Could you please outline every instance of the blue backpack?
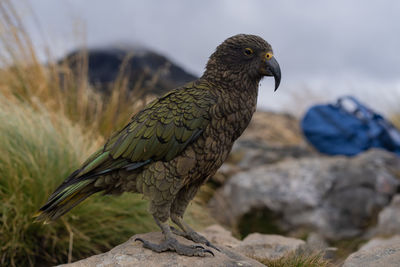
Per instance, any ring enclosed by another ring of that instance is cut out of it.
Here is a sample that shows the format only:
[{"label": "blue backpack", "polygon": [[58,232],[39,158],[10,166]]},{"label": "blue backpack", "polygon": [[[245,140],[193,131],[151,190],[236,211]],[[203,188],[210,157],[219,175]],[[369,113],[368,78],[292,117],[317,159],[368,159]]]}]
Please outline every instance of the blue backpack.
[{"label": "blue backpack", "polygon": [[388,121],[383,117],[361,103],[353,97],[347,96],[338,99],[335,104],[316,105],[310,108],[306,113],[301,122],[301,127],[306,138],[316,149],[322,153],[333,155],[346,155],[351,156],[374,147],[381,148],[394,152],[400,155],[400,132]]}]

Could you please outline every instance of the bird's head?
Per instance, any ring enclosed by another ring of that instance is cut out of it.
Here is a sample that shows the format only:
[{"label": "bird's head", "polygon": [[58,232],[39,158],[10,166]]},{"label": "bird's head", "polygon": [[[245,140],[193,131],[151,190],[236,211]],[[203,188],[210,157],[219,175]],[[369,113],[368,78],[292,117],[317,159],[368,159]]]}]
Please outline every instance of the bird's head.
[{"label": "bird's head", "polygon": [[239,34],[227,39],[217,47],[215,52],[211,55],[206,68],[206,72],[219,72],[225,75],[237,76],[241,79],[244,75],[258,81],[264,76],[273,76],[275,79],[275,91],[278,87],[281,79],[281,74],[280,67],[273,54],[273,52],[270,44],[260,37],[255,35]]}]

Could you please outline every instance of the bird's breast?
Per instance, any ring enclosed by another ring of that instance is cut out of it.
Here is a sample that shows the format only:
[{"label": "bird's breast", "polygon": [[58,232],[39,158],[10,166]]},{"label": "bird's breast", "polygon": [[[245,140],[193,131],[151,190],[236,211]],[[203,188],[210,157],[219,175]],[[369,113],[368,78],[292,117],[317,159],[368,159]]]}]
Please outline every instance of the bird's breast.
[{"label": "bird's breast", "polygon": [[223,134],[230,136],[233,142],[240,136],[247,127],[256,109],[257,99],[257,94],[256,92],[253,94],[225,95],[223,95],[215,106],[210,110],[211,116],[211,130],[215,132],[225,133]]},{"label": "bird's breast", "polygon": [[246,100],[248,101],[226,101],[226,98],[225,101],[218,103],[210,109],[210,122],[198,140],[192,145],[196,156],[196,167],[193,168],[197,175],[197,179],[206,179],[214,174],[227,158],[234,142],[243,132],[247,127],[255,110],[256,105],[256,101]]}]

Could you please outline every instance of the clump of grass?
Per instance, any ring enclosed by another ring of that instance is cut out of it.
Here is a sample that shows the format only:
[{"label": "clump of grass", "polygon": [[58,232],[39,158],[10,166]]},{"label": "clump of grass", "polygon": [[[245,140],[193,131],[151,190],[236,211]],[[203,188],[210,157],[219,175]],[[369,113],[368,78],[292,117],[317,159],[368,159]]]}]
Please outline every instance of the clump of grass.
[{"label": "clump of grass", "polygon": [[312,254],[304,252],[292,252],[278,259],[274,259],[258,260],[262,263],[269,267],[324,267],[333,266],[329,260],[323,258],[322,253],[312,253]]},{"label": "clump of grass", "polygon": [[124,70],[126,63],[120,66],[120,75],[115,83],[111,95],[105,95],[94,90],[88,82],[88,67],[87,56],[84,52],[76,62],[74,71],[69,67],[67,60],[61,65],[51,58],[51,53],[47,51],[48,62],[44,64],[39,60],[36,51],[19,15],[10,0],[2,0],[0,4],[0,67],[4,67],[0,71],[0,88],[4,96],[8,98],[13,97],[20,101],[27,102],[33,107],[37,108],[33,99],[39,99],[41,104],[50,110],[60,112],[73,122],[81,124],[84,131],[92,130],[104,136],[108,136],[119,127],[128,121],[131,115],[143,107],[151,99],[142,97],[144,93],[140,82],[132,88],[128,88],[128,81]]},{"label": "clump of grass", "polygon": [[[95,197],[89,200],[84,204],[72,211],[70,216],[66,216],[58,222],[46,225],[39,223],[33,223],[33,215],[59,183],[82,162],[86,156],[96,148],[99,142],[90,141],[89,136],[82,133],[81,128],[72,126],[69,120],[60,115],[54,116],[43,110],[36,111],[26,104],[16,105],[1,99],[0,104],[0,171],[2,175],[0,181],[0,199],[2,204],[0,210],[0,244],[1,251],[0,266],[20,266],[33,265],[38,262],[55,263],[66,262],[71,241],[73,259],[79,258],[103,251],[125,240],[132,234],[157,229],[146,211],[146,203],[137,196],[127,194],[119,198],[103,197]],[[75,235],[72,241],[70,234]]]}]

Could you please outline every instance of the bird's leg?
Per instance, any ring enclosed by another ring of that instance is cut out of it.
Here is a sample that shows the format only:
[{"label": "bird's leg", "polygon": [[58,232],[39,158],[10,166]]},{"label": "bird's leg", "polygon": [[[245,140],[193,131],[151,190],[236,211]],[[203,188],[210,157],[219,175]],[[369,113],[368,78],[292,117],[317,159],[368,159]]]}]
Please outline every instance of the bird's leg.
[{"label": "bird's leg", "polygon": [[214,253],[210,250],[204,248],[204,247],[197,245],[185,245],[180,243],[174,238],[169,226],[166,222],[168,220],[162,221],[153,215],[154,218],[157,224],[161,229],[163,234],[166,239],[159,244],[152,243],[148,241],[144,240],[140,238],[136,238],[135,241],[140,241],[143,243],[143,247],[147,248],[159,253],[167,251],[176,251],[179,255],[192,256],[197,256],[204,257],[208,253],[214,256]]},{"label": "bird's leg", "polygon": [[173,203],[171,207],[171,216],[170,214],[171,219],[181,230],[175,228],[171,226],[171,229],[174,234],[184,237],[197,243],[203,244],[219,251],[221,250],[210,242],[203,236],[194,231],[190,226],[183,221],[183,215],[190,201],[194,196],[197,192],[199,187],[193,186],[179,192],[177,197]]},{"label": "bird's leg", "polygon": [[173,227],[171,227],[172,232],[177,235],[184,237],[197,243],[200,243],[212,248],[217,249],[215,250],[220,251],[220,249],[218,248],[210,242],[203,236],[199,234],[195,231],[187,224],[184,222],[182,218],[175,214],[171,214],[171,218],[172,220],[182,231],[179,230]]}]

